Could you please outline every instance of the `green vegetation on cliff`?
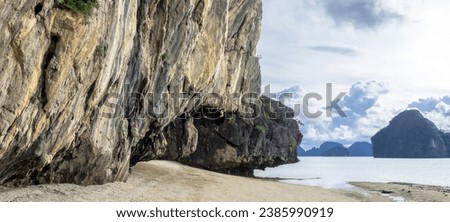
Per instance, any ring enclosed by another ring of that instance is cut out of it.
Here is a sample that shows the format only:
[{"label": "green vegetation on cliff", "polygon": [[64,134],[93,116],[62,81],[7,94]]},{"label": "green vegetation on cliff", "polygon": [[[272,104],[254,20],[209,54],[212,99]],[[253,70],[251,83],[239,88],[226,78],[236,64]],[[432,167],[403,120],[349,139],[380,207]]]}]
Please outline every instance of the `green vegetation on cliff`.
[{"label": "green vegetation on cliff", "polygon": [[98,6],[98,0],[57,0],[58,5],[71,10],[78,13],[90,14],[94,8]]},{"label": "green vegetation on cliff", "polygon": [[291,136],[289,141],[290,145],[290,151],[292,151],[292,152],[296,149],[297,145],[297,140],[292,136]]}]

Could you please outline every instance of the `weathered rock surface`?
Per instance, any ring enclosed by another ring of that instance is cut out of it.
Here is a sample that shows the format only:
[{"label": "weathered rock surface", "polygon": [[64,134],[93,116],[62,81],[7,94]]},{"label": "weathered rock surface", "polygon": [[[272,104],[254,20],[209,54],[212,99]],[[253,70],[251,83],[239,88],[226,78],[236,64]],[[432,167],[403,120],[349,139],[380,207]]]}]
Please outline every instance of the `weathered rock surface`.
[{"label": "weathered rock surface", "polygon": [[393,118],[388,126],[380,131],[375,135],[372,138],[374,157],[391,158],[443,158],[448,157],[446,142],[449,138],[447,136],[443,136],[434,123],[422,116],[422,114],[417,110],[408,110],[401,113],[397,116]]},{"label": "weathered rock surface", "polygon": [[[189,119],[179,119],[169,126],[168,140],[174,145],[193,144],[188,141],[194,141],[190,135],[198,134],[198,145],[192,150],[193,145],[181,150],[173,147],[167,158],[170,160],[175,160],[188,165],[199,167],[221,172],[249,176],[253,176],[253,169],[263,169],[267,167],[274,167],[288,163],[293,163],[298,162],[296,148],[302,139],[302,135],[299,130],[297,121],[293,119],[294,115],[294,111],[278,102],[262,96],[261,100],[262,104],[255,105],[254,109],[259,109],[255,117],[245,115],[241,113],[221,113],[216,110],[210,110],[201,112],[202,118],[196,117]],[[184,126],[184,130],[176,130],[178,124]]]},{"label": "weathered rock surface", "polygon": [[[177,119],[201,106],[211,106],[210,102],[198,98],[199,94],[212,93],[222,96],[224,102],[213,104],[216,109],[230,113],[242,111],[242,107],[235,104],[232,95],[248,92],[260,93],[260,73],[258,59],[254,56],[260,32],[262,9],[260,0],[186,0],[99,1],[99,7],[89,15],[79,14],[56,7],[54,1],[28,0],[12,1],[0,1],[0,31],[3,35],[0,39],[0,85],[2,89],[0,93],[0,184],[12,186],[46,183],[100,184],[113,181],[126,181],[129,171],[130,161],[167,158],[169,150],[177,149],[181,156],[187,156],[204,148],[204,134],[199,122],[188,120],[181,127],[190,132],[180,137],[182,143],[175,145],[165,136],[166,127]],[[267,146],[262,145],[253,155],[261,153],[262,165],[272,157],[263,155]],[[249,161],[249,166],[256,167],[257,162]],[[284,155],[280,162],[291,159]]]}]

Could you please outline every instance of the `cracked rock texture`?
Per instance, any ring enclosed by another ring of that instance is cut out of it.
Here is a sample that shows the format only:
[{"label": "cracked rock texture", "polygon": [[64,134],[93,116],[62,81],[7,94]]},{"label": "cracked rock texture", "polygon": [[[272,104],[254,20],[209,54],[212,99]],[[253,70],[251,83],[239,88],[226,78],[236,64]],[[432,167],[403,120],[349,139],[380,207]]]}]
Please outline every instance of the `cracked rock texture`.
[{"label": "cracked rock texture", "polygon": [[[295,155],[284,142],[278,143],[276,133],[267,133],[275,138],[261,139],[262,135],[248,137],[256,131],[246,127],[255,125],[260,119],[225,125],[226,129],[221,129],[221,125],[210,126],[206,121],[187,118],[179,128],[170,126],[178,123],[180,118],[203,107],[213,107],[223,113],[240,113],[243,105],[236,104],[233,95],[249,92],[260,94],[260,72],[258,60],[255,55],[261,25],[262,7],[260,0],[164,0],[112,1],[100,0],[98,8],[89,15],[79,14],[57,7],[56,1],[30,0],[0,1],[0,70],[0,185],[17,186],[46,183],[73,183],[85,185],[127,180],[130,164],[146,160],[171,158],[189,162],[185,159],[199,161],[194,165],[218,171],[245,168],[253,169],[292,161]],[[208,140],[229,139],[220,132],[225,131],[230,127],[238,127],[244,134],[235,138],[240,142],[222,143],[225,147],[215,147],[215,152],[224,154],[209,156]],[[199,99],[199,94],[214,94],[223,98],[220,103]],[[298,127],[291,124],[291,131],[296,143],[300,142]],[[267,128],[274,129],[285,122],[269,121]],[[212,130],[216,135],[205,136],[205,130]],[[174,141],[170,136],[179,133],[179,137]],[[249,141],[255,137],[259,141]]]},{"label": "cracked rock texture", "polygon": [[[294,111],[279,102],[271,100],[263,96],[253,109],[258,110],[254,119],[240,113],[229,112],[214,116],[217,112],[201,112],[202,118],[186,118],[180,118],[169,125],[166,135],[173,145],[168,147],[167,160],[175,160],[188,165],[231,174],[247,176],[253,176],[253,169],[263,169],[289,163],[294,163],[298,161],[296,149],[303,136],[299,131],[297,121],[293,120]],[[180,149],[185,144],[193,144],[189,141],[197,141],[195,145]],[[196,146],[195,150],[189,149]],[[195,140],[190,139],[195,136]]]}]

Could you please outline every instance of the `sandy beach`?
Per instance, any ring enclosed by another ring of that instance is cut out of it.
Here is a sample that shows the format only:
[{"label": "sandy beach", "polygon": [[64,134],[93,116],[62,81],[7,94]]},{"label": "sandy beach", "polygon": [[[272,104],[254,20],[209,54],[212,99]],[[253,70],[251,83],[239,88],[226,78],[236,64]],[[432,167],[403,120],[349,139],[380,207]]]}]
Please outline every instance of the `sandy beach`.
[{"label": "sandy beach", "polygon": [[248,178],[225,175],[185,166],[178,163],[163,161],[153,161],[144,163],[140,163],[132,169],[132,173],[127,183],[115,183],[103,185],[86,187],[69,184],[41,185],[14,189],[0,188],[0,201],[4,202],[13,201],[25,202],[30,201],[42,201],[63,202],[67,201],[118,202],[161,202],[182,201],[205,202],[213,201],[236,202],[246,201],[269,202],[323,202],[394,201],[450,201],[444,188],[401,184],[353,183],[355,189],[345,190],[336,190],[297,185],[286,184],[274,181],[252,178]]}]

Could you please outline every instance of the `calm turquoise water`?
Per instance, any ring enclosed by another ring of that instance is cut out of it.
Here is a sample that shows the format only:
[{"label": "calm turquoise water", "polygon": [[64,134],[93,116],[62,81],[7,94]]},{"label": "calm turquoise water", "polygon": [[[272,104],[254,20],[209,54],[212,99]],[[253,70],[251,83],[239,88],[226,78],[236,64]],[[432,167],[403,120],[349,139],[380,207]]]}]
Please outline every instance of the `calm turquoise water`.
[{"label": "calm turquoise water", "polygon": [[282,180],[282,182],[292,183],[329,188],[352,188],[347,182],[352,181],[379,182],[402,182],[429,185],[446,186],[450,186],[450,159],[380,159],[361,157],[302,157],[299,163],[268,169],[265,171],[256,171],[255,175],[259,177],[273,177],[295,179],[293,180]]}]

